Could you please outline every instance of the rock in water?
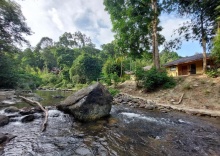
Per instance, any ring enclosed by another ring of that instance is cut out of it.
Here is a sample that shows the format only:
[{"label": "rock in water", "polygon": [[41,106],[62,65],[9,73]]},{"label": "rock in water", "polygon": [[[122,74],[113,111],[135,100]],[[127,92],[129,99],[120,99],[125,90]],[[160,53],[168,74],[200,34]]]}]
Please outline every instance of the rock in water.
[{"label": "rock in water", "polygon": [[8,117],[4,115],[0,115],[0,127],[8,124],[9,122],[9,118]]},{"label": "rock in water", "polygon": [[77,119],[83,121],[89,121],[98,119],[105,116],[109,115],[111,109],[113,98],[107,89],[100,83],[96,83],[96,84],[90,86],[82,89],[66,98],[63,102],[57,106],[58,109],[71,114]]},{"label": "rock in water", "polygon": [[21,119],[21,122],[25,123],[33,121],[35,118],[36,117],[32,114],[28,115],[27,115]]},{"label": "rock in water", "polygon": [[0,134],[0,144],[1,144],[7,140],[7,136],[1,133]]}]

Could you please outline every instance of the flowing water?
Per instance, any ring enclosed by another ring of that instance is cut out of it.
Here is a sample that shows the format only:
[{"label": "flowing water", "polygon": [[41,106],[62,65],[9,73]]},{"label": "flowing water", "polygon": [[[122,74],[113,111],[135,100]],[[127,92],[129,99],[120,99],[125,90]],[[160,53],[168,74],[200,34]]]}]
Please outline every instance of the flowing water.
[{"label": "flowing water", "polygon": [[[6,144],[4,148],[0,153],[4,156],[80,156],[84,155],[89,156],[186,156],[190,155],[203,156],[220,156],[220,123],[219,119],[193,116],[176,112],[163,113],[155,111],[146,111],[142,109],[138,109],[130,108],[124,105],[117,106],[112,107],[111,115],[104,119],[89,123],[81,123],[74,120],[74,118],[55,109],[50,109],[49,112],[48,126],[45,132],[40,131],[43,118],[41,118],[41,114],[34,114],[39,117],[30,123],[21,123],[19,117],[16,122],[11,122],[7,125],[3,127],[0,127],[0,132],[16,135],[16,137]],[[43,96],[46,93],[41,92]],[[0,113],[5,114],[2,110]]]}]

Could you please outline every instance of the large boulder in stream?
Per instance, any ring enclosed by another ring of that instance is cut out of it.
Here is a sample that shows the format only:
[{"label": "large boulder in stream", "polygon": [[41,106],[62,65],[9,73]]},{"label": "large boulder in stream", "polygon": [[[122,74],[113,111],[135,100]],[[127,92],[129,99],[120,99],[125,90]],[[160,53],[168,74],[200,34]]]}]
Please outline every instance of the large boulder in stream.
[{"label": "large boulder in stream", "polygon": [[83,121],[90,121],[98,119],[105,116],[109,115],[110,111],[111,111],[112,103],[113,98],[107,89],[100,83],[96,83],[96,84],[90,86],[82,89],[66,98],[63,102],[57,106],[58,109],[73,115],[76,119]]}]

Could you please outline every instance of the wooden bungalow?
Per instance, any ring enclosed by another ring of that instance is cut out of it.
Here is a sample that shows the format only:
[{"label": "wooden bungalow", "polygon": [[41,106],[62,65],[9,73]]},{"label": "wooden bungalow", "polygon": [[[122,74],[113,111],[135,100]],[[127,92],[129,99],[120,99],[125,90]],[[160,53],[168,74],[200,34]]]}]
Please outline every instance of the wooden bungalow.
[{"label": "wooden bungalow", "polygon": [[[164,67],[167,69],[168,75],[173,76],[189,75],[196,74],[203,74],[203,54],[195,54],[195,55],[187,57],[184,57],[179,59],[165,64]],[[209,67],[213,66],[213,62],[210,57],[210,54],[207,54],[207,67]]]}]

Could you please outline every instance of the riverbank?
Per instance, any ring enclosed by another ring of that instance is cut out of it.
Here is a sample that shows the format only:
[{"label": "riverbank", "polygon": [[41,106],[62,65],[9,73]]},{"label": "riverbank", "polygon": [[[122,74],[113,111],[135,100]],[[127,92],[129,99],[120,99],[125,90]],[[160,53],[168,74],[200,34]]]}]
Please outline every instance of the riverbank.
[{"label": "riverbank", "polygon": [[149,100],[154,101],[155,105],[169,109],[180,111],[193,115],[205,116],[220,117],[220,78],[210,78],[202,75],[196,76],[192,76],[180,77],[176,78],[177,84],[175,88],[163,90],[163,89],[157,91],[152,93],[145,92],[145,91],[136,87],[136,81],[127,81],[123,83],[118,85],[117,89],[119,89],[122,94],[130,96],[136,98],[141,98],[144,100]]}]

